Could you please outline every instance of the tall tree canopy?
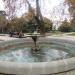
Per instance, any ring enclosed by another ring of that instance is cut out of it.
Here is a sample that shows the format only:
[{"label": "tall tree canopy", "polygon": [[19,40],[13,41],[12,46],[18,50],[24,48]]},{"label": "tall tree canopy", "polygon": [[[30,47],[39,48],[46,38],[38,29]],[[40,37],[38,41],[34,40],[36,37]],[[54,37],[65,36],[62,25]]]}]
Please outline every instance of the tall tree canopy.
[{"label": "tall tree canopy", "polygon": [[[43,20],[43,18],[41,12],[39,4],[39,0],[35,0],[36,4],[36,12],[35,13],[37,14],[34,14],[33,9],[32,11],[32,7],[29,1],[30,0],[3,0],[5,4],[5,8],[6,7],[9,18],[9,19],[13,19],[16,13],[15,13],[19,7],[20,8],[24,3],[26,7],[26,3],[28,6],[29,11],[33,13],[33,16],[35,19],[39,28],[40,28],[40,33],[45,33],[44,27],[43,23],[44,25]],[[17,7],[17,5],[18,5],[18,6]]]},{"label": "tall tree canopy", "polygon": [[66,0],[66,2],[69,6],[69,11],[72,17],[75,18],[75,0]]},{"label": "tall tree canopy", "polygon": [[75,31],[75,0],[66,0],[67,4],[68,2],[69,7],[69,11],[72,18],[71,21],[72,30]]},{"label": "tall tree canopy", "polygon": [[60,27],[59,25],[59,30],[62,32],[69,32],[71,29],[70,23],[66,20],[62,21],[62,23]]},{"label": "tall tree canopy", "polygon": [[5,16],[1,16],[0,14],[0,32],[4,32],[7,24],[7,21]]}]

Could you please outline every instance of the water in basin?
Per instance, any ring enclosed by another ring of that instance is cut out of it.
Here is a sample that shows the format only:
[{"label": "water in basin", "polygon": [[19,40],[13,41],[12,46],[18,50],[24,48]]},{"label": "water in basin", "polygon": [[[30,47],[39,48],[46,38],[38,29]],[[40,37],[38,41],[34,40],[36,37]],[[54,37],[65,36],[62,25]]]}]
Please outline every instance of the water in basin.
[{"label": "water in basin", "polygon": [[6,61],[19,62],[46,62],[58,60],[63,59],[69,58],[73,56],[70,52],[68,52],[66,48],[64,48],[61,46],[54,44],[43,44],[41,47],[40,45],[41,49],[37,52],[32,51],[31,47],[27,47],[23,46],[18,48],[18,47],[11,48],[7,50],[4,50],[0,52],[0,60],[2,61]]}]

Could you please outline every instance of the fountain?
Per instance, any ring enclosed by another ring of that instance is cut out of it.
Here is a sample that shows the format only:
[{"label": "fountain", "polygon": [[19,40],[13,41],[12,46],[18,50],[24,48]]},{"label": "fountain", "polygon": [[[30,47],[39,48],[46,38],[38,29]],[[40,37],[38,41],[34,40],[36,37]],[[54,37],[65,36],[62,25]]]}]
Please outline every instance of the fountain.
[{"label": "fountain", "polygon": [[[37,46],[38,34],[39,33],[35,32],[31,35],[31,37],[34,42],[34,48],[33,46],[32,50],[37,51],[39,50]],[[39,34],[39,36],[40,36],[40,35]]]},{"label": "fountain", "polygon": [[[75,75],[75,40],[70,39],[54,38],[46,38],[44,37],[42,38],[43,35],[41,35],[38,33],[37,32],[37,28],[35,25],[35,31],[31,35],[27,35],[27,37],[31,37],[31,38],[27,39],[29,38],[16,39],[11,41],[8,41],[0,42],[0,74],[3,75]],[[41,15],[39,16],[37,16],[36,20],[39,26],[40,23],[39,18],[40,17],[42,21],[42,19]],[[37,43],[38,41],[39,45],[38,47]],[[43,31],[41,27],[39,28]],[[29,6],[31,5],[28,2]],[[37,3],[38,0],[36,0]],[[38,9],[38,4],[37,7]],[[32,40],[31,39],[32,37]]]},{"label": "fountain", "polygon": [[62,39],[56,38],[42,38],[42,37],[38,39],[39,44],[40,48],[40,50],[38,52],[33,50],[32,52],[32,46],[34,45],[33,41],[29,38],[18,39],[12,41],[0,42],[0,73],[4,74],[3,75],[7,74],[12,75],[12,74],[15,75],[45,75],[49,74],[52,75],[50,74],[60,75],[58,74],[63,75],[64,73],[64,75],[68,74],[67,75],[70,73],[74,73],[69,75],[73,75],[75,74],[75,70],[74,67],[75,69],[74,63],[75,65],[75,40]]}]

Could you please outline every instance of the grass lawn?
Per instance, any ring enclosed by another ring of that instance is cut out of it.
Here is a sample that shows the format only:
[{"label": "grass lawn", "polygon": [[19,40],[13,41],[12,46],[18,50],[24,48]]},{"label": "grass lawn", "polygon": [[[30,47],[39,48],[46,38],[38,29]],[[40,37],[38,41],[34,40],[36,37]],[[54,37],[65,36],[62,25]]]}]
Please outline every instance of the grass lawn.
[{"label": "grass lawn", "polygon": [[68,33],[68,35],[73,36],[75,36],[75,32],[70,32],[72,33]]},{"label": "grass lawn", "polygon": [[53,31],[49,33],[46,33],[46,35],[61,35],[65,33],[63,32],[57,31]]}]

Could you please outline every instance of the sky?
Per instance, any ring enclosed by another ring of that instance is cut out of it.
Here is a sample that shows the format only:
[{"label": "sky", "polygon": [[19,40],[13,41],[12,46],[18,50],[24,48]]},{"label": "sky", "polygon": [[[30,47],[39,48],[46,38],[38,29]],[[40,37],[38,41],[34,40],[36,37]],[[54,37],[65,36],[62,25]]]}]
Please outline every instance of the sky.
[{"label": "sky", "polygon": [[[53,9],[55,7],[61,3],[65,2],[63,1],[65,0],[40,0],[41,5],[40,3],[41,8],[40,6],[43,16],[44,15],[48,17],[48,15]],[[34,6],[35,8],[35,2],[30,2],[33,8]],[[22,9],[20,13],[18,10],[18,15],[22,14],[21,13],[22,11],[22,13],[26,11],[23,10]],[[21,8],[24,9],[24,8],[25,7]],[[31,1],[32,0],[30,0],[30,1]]]},{"label": "sky", "polygon": [[[45,6],[44,10],[46,10],[46,8],[52,10],[53,7],[60,4],[60,3],[64,1],[65,0],[44,0],[45,1],[41,4],[43,9],[44,5]],[[4,10],[4,5],[2,1],[3,0],[0,0],[0,10]],[[42,1],[42,0],[41,0],[41,1]]]},{"label": "sky", "polygon": [[[48,3],[46,4],[51,3],[52,6],[59,4],[62,0],[45,0],[46,3]],[[0,10],[4,9],[2,0],[0,0]]]},{"label": "sky", "polygon": [[[41,2],[40,1],[41,5],[40,3],[41,8],[40,6],[42,14],[42,15],[50,19],[56,20],[60,20],[60,17],[62,20],[67,17],[68,19],[69,17],[68,7],[66,6],[65,8],[63,5],[64,0],[40,0]],[[21,16],[24,12],[25,14],[25,8],[23,7],[20,9],[22,10],[18,10],[17,12],[17,16]],[[3,0],[0,0],[0,10],[4,10],[4,5],[2,1]],[[61,13],[63,9],[65,11],[66,12],[64,13],[68,15],[63,15]],[[35,7],[35,2],[30,2],[33,7]],[[62,19],[61,16],[61,14],[62,15]],[[22,11],[20,12],[18,11]],[[61,11],[61,9],[62,9],[62,10]],[[56,15],[57,15],[57,16],[56,17]]]},{"label": "sky", "polygon": [[4,2],[3,4],[2,0],[0,0],[0,10],[4,10]]},{"label": "sky", "polygon": [[[56,26],[58,28],[62,20],[63,21],[64,19],[67,19],[69,21],[70,20],[70,15],[68,11],[68,6],[67,5],[65,6],[63,4],[64,3],[64,0],[40,0],[40,3],[39,4],[40,4],[40,9],[41,9],[42,14],[45,17],[49,18],[50,20],[52,20],[54,24],[54,26]],[[26,12],[26,8],[23,7],[15,13],[17,13],[17,16],[19,17]],[[0,10],[4,10],[4,3],[2,2],[2,0],[0,0]],[[35,7],[35,2],[30,2],[31,3],[32,7]],[[64,11],[64,12],[63,11]],[[63,13],[62,13],[63,12]],[[64,13],[64,14],[63,14]]]}]

